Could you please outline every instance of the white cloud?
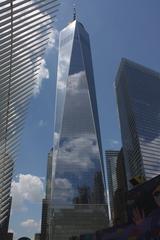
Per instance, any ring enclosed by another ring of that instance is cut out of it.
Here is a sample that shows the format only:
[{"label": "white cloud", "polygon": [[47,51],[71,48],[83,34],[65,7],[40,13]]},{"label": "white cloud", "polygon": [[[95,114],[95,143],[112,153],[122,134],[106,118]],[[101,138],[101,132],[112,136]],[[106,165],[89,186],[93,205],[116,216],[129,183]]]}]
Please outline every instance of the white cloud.
[{"label": "white cloud", "polygon": [[[72,43],[74,42],[70,41],[69,41],[66,47],[62,48],[64,49],[59,53],[58,62],[58,69],[57,78],[58,80],[57,85],[57,89],[62,91],[63,90],[66,88],[66,81],[68,76],[67,75],[69,71],[69,66],[72,50]],[[67,27],[74,29],[75,28],[75,22],[71,24]],[[74,34],[72,37],[72,41],[73,40]],[[74,32],[73,30],[72,33]]]},{"label": "white cloud", "polygon": [[[36,9],[38,5],[33,5],[30,7],[28,6],[32,4],[37,2],[34,0],[30,0],[32,1],[26,3],[22,5],[27,8],[22,12],[24,13],[22,17],[20,17],[15,21],[20,24],[18,25],[21,27],[20,31],[24,30],[24,33],[19,34],[19,36],[24,36],[22,35],[26,34],[26,36],[22,38],[25,40],[25,45],[27,42],[27,46],[23,47],[23,45],[20,50],[16,51],[19,53],[19,58],[23,52],[20,52],[25,50],[25,52],[28,56],[28,59],[33,66],[32,71],[28,71],[28,73],[33,73],[33,69],[35,69],[35,64],[33,64],[32,59],[33,54],[36,54],[40,49],[36,49],[36,47],[41,45],[39,44],[40,40],[44,40],[48,37],[46,36],[42,38],[42,36],[44,32],[40,34],[40,29],[37,28],[42,26],[47,28],[52,25],[51,24],[52,20],[50,15],[46,12],[42,13],[39,9]],[[49,77],[49,72],[47,68],[45,63],[45,59],[41,59],[41,65],[42,65],[38,71],[39,75],[35,83],[35,88],[32,95],[37,96],[40,92],[43,80],[48,79]],[[46,50],[50,50],[48,52],[53,48],[56,48],[56,46],[58,35],[58,31],[55,29],[51,29],[47,31],[49,39],[47,44],[46,42]],[[31,41],[26,39],[30,36],[34,42],[34,46],[33,47],[33,43],[28,43]],[[19,6],[14,9],[17,10],[21,8],[23,6]],[[14,4],[18,3],[19,1],[20,0],[15,0]],[[33,27],[33,19],[34,21],[34,25],[38,24],[36,25],[38,26]],[[26,13],[29,11],[27,10],[32,10],[31,13]],[[22,20],[22,24],[18,22]],[[26,16],[29,17],[26,21]],[[31,29],[34,30],[34,32],[31,32]],[[27,51],[26,48],[30,48]],[[43,20],[38,20],[41,18]],[[39,37],[37,38],[38,33]],[[43,47],[45,46],[42,46],[41,51]],[[33,14],[37,14],[36,16]],[[26,25],[25,27],[23,26]]]},{"label": "white cloud", "polygon": [[9,229],[8,232],[11,233],[16,234],[14,230],[13,229]]},{"label": "white cloud", "polygon": [[73,168],[77,174],[81,174],[87,170],[96,168],[95,167],[95,165],[96,161],[99,165],[99,162],[98,162],[100,158],[99,153],[98,146],[96,142],[95,136],[84,134],[83,135],[73,138],[64,140],[64,141],[61,145],[59,150],[59,154],[58,158],[60,158],[61,163],[64,167],[59,169],[60,172],[66,171],[64,172],[73,172]]},{"label": "white cloud", "polygon": [[24,221],[19,224],[24,228],[29,229],[27,230],[32,229],[33,229],[38,232],[40,231],[40,226],[41,224],[39,220],[39,222],[33,219],[28,219]]},{"label": "white cloud", "polygon": [[63,90],[61,91],[65,90],[66,86],[66,82],[62,81],[63,80],[59,80],[57,83],[57,89],[59,90]]},{"label": "white cloud", "polygon": [[111,147],[119,147],[120,143],[118,140],[114,139],[108,139],[107,141]]},{"label": "white cloud", "polygon": [[[59,204],[72,203],[74,198],[75,190],[75,184],[87,183],[92,177],[88,176],[88,171],[93,177],[96,171],[100,165],[100,157],[97,143],[95,135],[87,134],[79,134],[75,137],[69,138],[65,137],[61,139],[59,148],[58,152],[54,149],[53,160],[54,164],[56,161],[56,165],[58,176],[54,175],[56,176],[54,184],[54,203]],[[53,169],[54,169],[53,173],[55,174],[55,165],[53,165]]]},{"label": "white cloud", "polygon": [[73,198],[73,194],[74,194],[72,185],[69,181],[68,179],[62,178],[57,178],[55,181],[55,190],[54,195],[55,193],[54,197],[55,195],[54,199],[55,203],[59,204],[68,203],[66,202],[70,203],[71,202]]},{"label": "white cloud", "polygon": [[49,39],[47,47],[47,50],[51,50],[53,48],[57,48],[55,49],[59,48],[57,46],[58,39],[59,37],[59,33],[57,29],[52,29],[51,31],[50,29]]},{"label": "white cloud", "polygon": [[57,78],[58,80],[57,85],[57,89],[60,90],[64,90],[66,87],[66,81],[68,76],[67,76],[69,68],[70,57],[66,54],[68,53],[64,53],[62,52],[64,51],[60,52],[58,66],[58,71]]},{"label": "white cloud", "polygon": [[39,74],[37,78],[35,83],[35,87],[33,92],[34,96],[38,95],[40,92],[40,91],[42,84],[43,80],[48,79],[49,79],[49,71],[46,66],[46,63],[44,59],[41,60],[41,65],[39,70]]},{"label": "white cloud", "polygon": [[115,144],[119,144],[119,141],[116,140],[112,140],[112,143]]},{"label": "white cloud", "polygon": [[43,120],[41,120],[38,122],[38,126],[41,127],[45,127],[47,124],[47,122]]},{"label": "white cloud", "polygon": [[82,89],[86,90],[87,88],[87,82],[86,75],[85,71],[80,71],[80,72],[70,75],[68,81],[68,90],[69,90],[71,94],[75,94],[80,91],[82,92]]},{"label": "white cloud", "polygon": [[56,132],[54,132],[54,146],[58,146],[57,145],[59,141],[60,134]]},{"label": "white cloud", "polygon": [[18,178],[18,181],[13,181],[12,183],[12,187],[11,194],[13,198],[12,203],[12,209],[15,210],[26,210],[26,201],[33,203],[41,203],[42,199],[44,196],[44,187],[43,182],[39,177],[30,175],[31,174],[25,174],[27,175],[20,174]]}]

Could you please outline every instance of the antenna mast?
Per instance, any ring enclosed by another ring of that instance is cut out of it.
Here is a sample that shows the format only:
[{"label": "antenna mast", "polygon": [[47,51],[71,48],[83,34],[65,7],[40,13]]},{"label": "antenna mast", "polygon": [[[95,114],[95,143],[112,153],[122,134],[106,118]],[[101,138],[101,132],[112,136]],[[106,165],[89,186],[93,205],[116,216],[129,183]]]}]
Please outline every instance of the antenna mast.
[{"label": "antenna mast", "polygon": [[73,7],[73,20],[75,21],[77,18],[76,5],[76,0],[74,0]]}]

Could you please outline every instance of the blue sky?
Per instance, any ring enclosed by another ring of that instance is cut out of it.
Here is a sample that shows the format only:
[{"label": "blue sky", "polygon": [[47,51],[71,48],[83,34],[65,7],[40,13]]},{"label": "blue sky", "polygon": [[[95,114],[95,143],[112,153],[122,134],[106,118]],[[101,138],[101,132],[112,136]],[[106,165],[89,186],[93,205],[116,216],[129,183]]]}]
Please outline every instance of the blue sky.
[{"label": "blue sky", "polygon": [[[77,10],[78,20],[82,22],[90,35],[96,88],[102,139],[103,145],[103,150],[110,149],[119,149],[121,145],[119,123],[114,88],[114,82],[121,58],[125,57],[158,71],[160,70],[160,32],[159,27],[160,17],[159,13],[160,5],[160,0],[102,0],[82,0],[77,2]],[[16,190],[21,195],[21,199],[17,200],[17,205],[13,208],[12,212],[10,228],[16,233],[16,238],[24,235],[32,237],[33,233],[37,232],[41,215],[41,198],[43,195],[43,189],[44,179],[46,172],[47,154],[52,146],[53,138],[54,112],[57,59],[58,37],[56,33],[56,40],[55,47],[49,50],[45,55],[46,67],[49,72],[49,78],[43,80],[40,92],[37,96],[32,98],[28,115],[26,119],[21,146],[21,150],[16,163],[15,179],[14,186]],[[59,31],[64,27],[72,20],[73,12],[73,0],[63,0],[55,24],[55,28]],[[29,189],[24,187],[27,181],[31,184]],[[25,190],[28,195],[23,194]]]}]

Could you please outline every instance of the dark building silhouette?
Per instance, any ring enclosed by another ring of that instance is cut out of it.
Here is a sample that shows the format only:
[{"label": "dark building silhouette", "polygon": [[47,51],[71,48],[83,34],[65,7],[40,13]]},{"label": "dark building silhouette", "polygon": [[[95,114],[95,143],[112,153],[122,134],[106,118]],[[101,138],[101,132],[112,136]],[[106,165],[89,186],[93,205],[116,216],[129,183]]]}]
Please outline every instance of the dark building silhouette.
[{"label": "dark building silhouette", "polygon": [[117,188],[115,192],[113,200],[114,206],[114,224],[118,225],[127,223],[128,220],[127,215],[127,191],[128,193],[127,186],[126,174],[125,170],[124,159],[123,149],[121,149],[118,155],[117,162],[116,172],[117,180]]},{"label": "dark building silhouette", "polygon": [[13,240],[13,233],[8,233],[6,239],[7,240]]},{"label": "dark building silhouette", "polygon": [[156,198],[157,200],[159,199],[155,197],[158,196],[159,196],[160,184],[160,175],[159,175],[150,180],[146,181],[142,184],[137,186],[129,191],[128,192],[127,197],[127,201],[128,219],[129,223],[133,223],[133,209],[138,208],[140,212],[144,212],[145,217],[151,217],[152,213],[156,212],[157,211],[157,215],[159,213],[157,210],[160,208],[159,203],[157,206]]},{"label": "dark building silhouette", "polygon": [[[0,239],[9,240],[13,240],[13,233],[9,233],[5,231],[4,232],[5,227],[1,226],[0,231]],[[8,230],[8,229],[7,228],[7,230]]]},{"label": "dark building silhouette", "polygon": [[39,233],[35,234],[35,239],[46,240],[50,239],[49,238],[49,225],[48,227],[49,221],[49,209],[51,198],[51,192],[52,174],[52,166],[53,148],[52,148],[48,154],[47,168],[46,181],[46,192],[45,197],[42,201],[42,210],[41,227],[41,233]]},{"label": "dark building silhouette", "polygon": [[26,237],[22,237],[17,240],[32,240],[30,238]]},{"label": "dark building silhouette", "polygon": [[4,206],[5,210],[6,208],[8,213],[7,218],[5,216],[5,219],[1,225],[0,226],[0,235],[2,239],[9,240],[11,239],[12,240],[13,236],[13,235],[12,233],[8,233],[9,224],[10,214],[12,199],[13,198],[9,197],[7,207]]},{"label": "dark building silhouette", "polygon": [[35,237],[34,240],[41,240],[41,235],[42,234],[38,233],[34,235],[36,236]]},{"label": "dark building silhouette", "polygon": [[43,199],[42,204],[42,216],[41,225],[41,229],[40,240],[47,240],[48,238],[48,215],[49,207],[49,203],[48,199]]},{"label": "dark building silhouette", "polygon": [[107,150],[106,152],[105,150],[106,163],[107,169],[107,173],[108,191],[108,206],[109,212],[110,224],[112,225],[114,221],[114,204],[113,200],[115,192],[116,191],[118,186],[117,181],[116,170],[117,164],[117,160],[119,152],[120,151],[114,150]]},{"label": "dark building silhouette", "polygon": [[100,171],[96,173],[94,179],[94,184],[93,191],[92,195],[93,193],[93,197],[94,201],[92,202],[96,202],[100,204],[100,203],[105,202],[104,194],[105,188],[104,190],[104,186],[101,175],[101,171]]},{"label": "dark building silhouette", "polygon": [[49,225],[48,227],[49,221],[49,207],[51,199],[51,193],[52,175],[52,171],[53,163],[52,165],[53,152],[53,148],[52,148],[48,155],[47,169],[46,184],[46,196],[44,200],[43,198],[42,210],[42,214],[41,231],[41,240],[45,240],[49,239]]},{"label": "dark building silhouette", "polygon": [[105,201],[104,196],[104,187],[101,175],[101,172],[98,172],[95,174],[94,183],[93,191],[91,192],[89,187],[87,185],[85,186],[77,187],[78,191],[78,196],[72,200],[76,204],[80,204],[93,202],[93,203],[96,202],[100,204]]},{"label": "dark building silhouette", "polygon": [[123,224],[127,222],[127,186],[125,169],[124,165],[124,161],[123,150],[121,149],[120,151],[114,150],[109,150],[105,152],[107,169],[108,187],[109,197],[109,201],[108,206],[109,204],[110,217],[110,221],[111,225],[118,225]]}]

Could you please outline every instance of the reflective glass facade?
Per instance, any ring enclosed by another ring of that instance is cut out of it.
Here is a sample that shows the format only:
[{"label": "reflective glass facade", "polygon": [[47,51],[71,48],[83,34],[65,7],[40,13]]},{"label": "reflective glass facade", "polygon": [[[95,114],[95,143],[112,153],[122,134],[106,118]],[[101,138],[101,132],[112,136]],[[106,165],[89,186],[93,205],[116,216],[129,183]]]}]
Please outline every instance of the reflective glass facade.
[{"label": "reflective glass facade", "polygon": [[[104,218],[105,210],[103,206],[105,206],[103,178],[104,167],[103,169],[102,154],[99,125],[94,82],[91,55],[89,37],[82,24],[77,21],[73,21],[61,32],[60,37],[59,57],[58,66],[57,87],[55,125],[54,140],[53,163],[53,188],[54,228],[55,232],[54,239],[67,239],[75,234],[88,229],[92,231],[100,227],[100,221],[102,227],[106,222],[106,218]],[[95,220],[94,224],[91,224],[91,219],[97,215],[100,219],[103,215],[102,221]],[[84,219],[88,219],[85,224]],[[64,233],[60,230],[56,229],[63,229]]]},{"label": "reflective glass facade", "polygon": [[117,168],[117,162],[119,151],[113,150],[111,151],[106,151],[105,154],[106,158],[107,172],[108,185],[109,203],[108,203],[110,210],[111,214],[111,218],[110,220],[112,224],[114,221],[114,205],[113,198],[114,200],[114,195],[118,187],[116,172]]},{"label": "reflective glass facade", "polygon": [[127,187],[125,169],[124,164],[124,160],[123,151],[122,149],[119,151],[113,150],[109,150],[105,152],[107,169],[108,189],[109,199],[109,203],[108,203],[111,215],[110,220],[111,225],[116,225],[125,224],[127,220],[127,213],[126,209],[127,205],[126,204],[126,197]]},{"label": "reflective glass facade", "polygon": [[[40,240],[48,240],[49,236],[49,222],[50,210],[49,206],[50,206],[51,197],[52,179],[52,165],[53,151],[53,147],[48,154],[47,168],[46,181],[46,186],[45,197],[42,202],[42,212],[41,227]],[[37,235],[37,233],[35,236],[35,240]]]},{"label": "reflective glass facade", "polygon": [[116,82],[116,87],[117,97],[121,127],[122,139],[124,149],[125,161],[129,189],[131,187],[129,183],[130,179],[136,176],[143,176],[146,181],[160,174],[160,108],[159,104],[160,100],[160,96],[159,92],[160,86],[160,75],[142,66],[125,59],[123,59],[120,68]]}]

